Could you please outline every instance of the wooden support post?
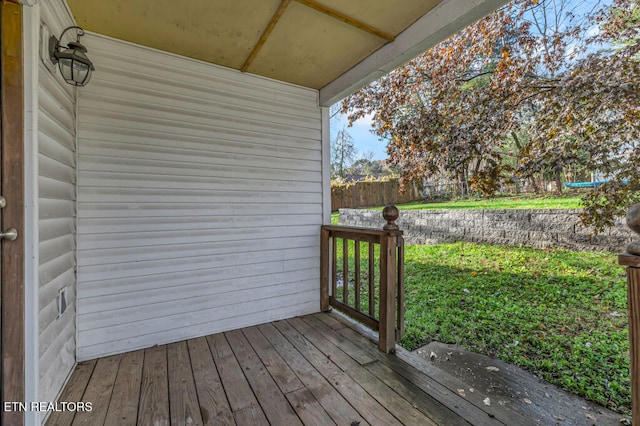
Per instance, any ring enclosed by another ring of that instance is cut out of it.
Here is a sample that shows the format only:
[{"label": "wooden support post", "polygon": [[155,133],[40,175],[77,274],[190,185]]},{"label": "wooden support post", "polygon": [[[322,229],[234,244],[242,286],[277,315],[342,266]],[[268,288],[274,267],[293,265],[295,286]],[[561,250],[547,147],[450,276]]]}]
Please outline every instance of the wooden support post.
[{"label": "wooden support post", "polygon": [[395,351],[395,308],[396,302],[395,298],[396,292],[395,284],[396,270],[396,236],[389,232],[388,235],[383,236],[380,245],[380,284],[379,319],[379,349],[386,353]]},{"label": "wooden support post", "polygon": [[383,217],[388,223],[384,225],[385,235],[381,237],[380,250],[380,291],[379,314],[379,349],[386,353],[395,352],[396,334],[396,291],[397,287],[396,278],[397,278],[396,267],[397,239],[402,234],[395,222],[399,215],[398,209],[394,206],[386,206],[382,213]]},{"label": "wooden support post", "polygon": [[[640,241],[634,241],[627,248],[627,252],[619,256],[619,264],[627,267],[629,328],[631,375],[632,409],[632,418],[633,424],[640,424]],[[627,223],[630,229],[639,234],[640,234],[640,203],[631,207],[627,215]]]}]

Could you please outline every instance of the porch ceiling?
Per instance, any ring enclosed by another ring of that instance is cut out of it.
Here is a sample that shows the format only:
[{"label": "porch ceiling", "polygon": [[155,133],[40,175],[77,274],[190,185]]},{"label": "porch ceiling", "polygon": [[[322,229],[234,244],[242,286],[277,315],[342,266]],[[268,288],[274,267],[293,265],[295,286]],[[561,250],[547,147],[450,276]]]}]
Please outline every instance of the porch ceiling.
[{"label": "porch ceiling", "polygon": [[185,2],[170,0],[67,0],[78,25],[87,30],[150,47],[271,78],[304,86],[319,89],[330,83],[397,36],[437,5],[439,0],[228,0],[192,0]]}]

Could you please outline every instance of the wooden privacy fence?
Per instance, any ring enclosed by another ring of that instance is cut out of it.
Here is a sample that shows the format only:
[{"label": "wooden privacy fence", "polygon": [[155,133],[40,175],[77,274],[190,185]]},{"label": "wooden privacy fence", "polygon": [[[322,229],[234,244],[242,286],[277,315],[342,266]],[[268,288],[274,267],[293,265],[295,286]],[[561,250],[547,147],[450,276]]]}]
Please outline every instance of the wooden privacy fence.
[{"label": "wooden privacy fence", "polygon": [[[634,425],[640,424],[640,241],[634,241],[627,248],[626,253],[619,255],[619,264],[627,267],[629,324],[630,355],[631,367],[632,413],[632,421]],[[627,223],[630,229],[636,233],[640,234],[640,203],[632,206],[627,215]]]},{"label": "wooden privacy fence", "polygon": [[321,311],[328,311],[331,306],[379,332],[379,350],[388,353],[394,351],[396,342],[402,337],[404,329],[404,244],[402,233],[394,222],[398,215],[398,210],[393,206],[387,206],[382,213],[388,222],[382,230],[352,227],[326,225],[321,227]]},{"label": "wooden privacy fence", "polygon": [[403,193],[401,193],[400,187],[400,183],[398,179],[393,179],[386,181],[362,181],[341,185],[332,185],[331,192],[331,208],[333,212],[341,208],[354,208],[404,203],[420,200],[423,198],[421,183],[415,181],[405,184]]}]

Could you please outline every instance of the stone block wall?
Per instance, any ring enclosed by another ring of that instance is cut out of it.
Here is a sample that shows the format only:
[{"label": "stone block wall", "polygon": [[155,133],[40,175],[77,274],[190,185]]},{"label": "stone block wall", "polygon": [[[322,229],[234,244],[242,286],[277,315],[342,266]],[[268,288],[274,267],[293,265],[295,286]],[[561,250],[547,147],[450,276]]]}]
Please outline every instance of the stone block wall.
[{"label": "stone block wall", "polygon": [[[404,232],[405,243],[409,245],[450,243],[460,241],[501,245],[526,246],[537,248],[560,248],[578,251],[594,251],[623,252],[631,240],[633,235],[622,219],[616,222],[616,226],[598,235],[591,235],[591,230],[582,226],[579,220],[580,210],[552,209],[518,210],[401,210],[399,218],[396,222]],[[339,209],[339,225],[366,227],[381,229],[385,222],[379,211],[356,209]]]}]

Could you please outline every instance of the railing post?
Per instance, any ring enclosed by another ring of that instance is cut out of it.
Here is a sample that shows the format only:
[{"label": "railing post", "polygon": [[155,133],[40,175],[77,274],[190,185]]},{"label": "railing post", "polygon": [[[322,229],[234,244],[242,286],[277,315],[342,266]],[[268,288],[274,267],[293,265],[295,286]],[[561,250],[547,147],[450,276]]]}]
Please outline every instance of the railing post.
[{"label": "railing post", "polygon": [[402,234],[395,222],[399,215],[398,209],[394,206],[386,206],[383,212],[383,216],[387,223],[383,228],[386,232],[381,238],[380,247],[380,292],[379,315],[379,349],[386,353],[395,351],[396,335],[396,265],[397,237]]},{"label": "railing post", "polygon": [[[631,365],[632,418],[633,424],[640,425],[640,241],[634,240],[627,248],[626,253],[619,255],[619,264],[625,266],[627,270],[629,325],[630,357]],[[632,206],[627,214],[627,223],[630,229],[640,235],[640,203]]]}]

